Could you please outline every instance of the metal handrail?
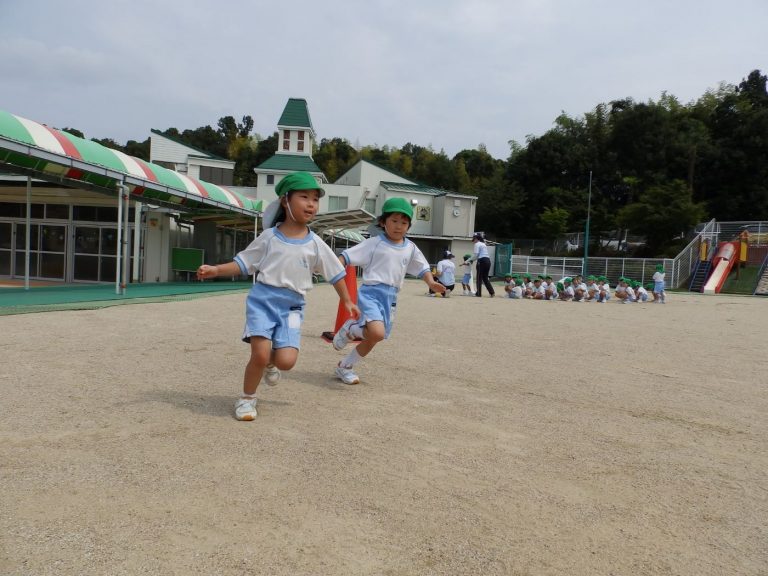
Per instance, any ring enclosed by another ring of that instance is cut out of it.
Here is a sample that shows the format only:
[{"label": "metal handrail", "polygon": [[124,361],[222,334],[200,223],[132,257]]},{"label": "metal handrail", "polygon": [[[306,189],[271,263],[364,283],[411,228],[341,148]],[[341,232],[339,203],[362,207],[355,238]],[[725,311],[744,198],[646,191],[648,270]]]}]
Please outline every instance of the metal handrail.
[{"label": "metal handrail", "polygon": [[758,288],[762,279],[763,274],[768,266],[768,254],[766,254],[757,275],[757,281],[754,289],[752,295],[756,295]]}]

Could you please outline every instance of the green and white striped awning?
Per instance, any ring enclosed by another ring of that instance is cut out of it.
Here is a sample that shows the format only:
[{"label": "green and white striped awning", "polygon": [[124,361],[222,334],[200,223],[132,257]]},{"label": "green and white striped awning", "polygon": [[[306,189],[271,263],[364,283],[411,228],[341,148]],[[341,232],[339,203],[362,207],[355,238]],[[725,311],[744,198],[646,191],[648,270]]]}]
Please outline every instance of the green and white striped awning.
[{"label": "green and white striped awning", "polygon": [[261,210],[261,201],[254,201],[237,192],[221,186],[198,180],[160,166],[35,122],[0,110],[0,166],[6,170],[76,187],[80,186],[115,194],[119,183],[129,187],[131,196],[140,201],[173,207],[181,211],[197,214],[228,212],[248,217],[252,223]]}]

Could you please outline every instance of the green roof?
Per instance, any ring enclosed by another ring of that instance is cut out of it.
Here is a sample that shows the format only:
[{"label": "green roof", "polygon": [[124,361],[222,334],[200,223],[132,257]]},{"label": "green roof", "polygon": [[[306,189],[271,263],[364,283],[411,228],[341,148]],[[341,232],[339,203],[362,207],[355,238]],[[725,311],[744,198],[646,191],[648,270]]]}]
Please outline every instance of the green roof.
[{"label": "green roof", "polygon": [[258,170],[273,170],[296,171],[304,171],[314,173],[322,173],[321,169],[315,164],[311,157],[304,155],[275,154],[257,167]]},{"label": "green roof", "polygon": [[300,127],[313,129],[309,115],[306,99],[290,98],[287,103],[281,116],[278,122],[278,126]]}]

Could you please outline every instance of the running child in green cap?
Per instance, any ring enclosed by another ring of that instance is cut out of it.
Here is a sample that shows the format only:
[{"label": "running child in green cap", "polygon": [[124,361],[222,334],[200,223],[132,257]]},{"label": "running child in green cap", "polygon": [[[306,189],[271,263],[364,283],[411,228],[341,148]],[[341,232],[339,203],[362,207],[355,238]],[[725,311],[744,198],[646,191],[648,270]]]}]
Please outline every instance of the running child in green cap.
[{"label": "running child in green cap", "polygon": [[334,337],[333,345],[336,350],[342,350],[350,340],[362,338],[361,342],[341,360],[335,370],[335,376],[346,384],[357,384],[361,381],[353,369],[379,342],[389,337],[395,316],[398,293],[402,287],[406,273],[421,278],[433,292],[442,293],[447,289],[433,278],[428,261],[416,245],[405,237],[413,217],[413,208],[410,202],[403,198],[393,197],[385,201],[377,224],[384,232],[378,236],[372,237],[342,252],[340,258],[343,264],[363,267],[362,285],[358,291],[359,319],[351,318],[342,325]]},{"label": "running child in green cap", "polygon": [[329,246],[306,226],[317,213],[320,199],[325,193],[312,175],[306,172],[297,172],[284,177],[276,186],[277,200],[266,209],[263,218],[263,232],[230,262],[214,266],[202,264],[196,272],[200,280],[259,273],[246,300],[246,322],[242,340],[250,345],[251,355],[245,370],[242,395],[235,402],[235,415],[238,420],[253,421],[257,415],[255,393],[263,377],[267,384],[275,386],[281,378],[281,370],[290,370],[296,363],[298,356],[306,293],[312,290],[312,273],[320,273],[333,285],[342,303],[353,317],[359,316],[359,309],[351,300],[344,280],[345,270]]},{"label": "running child in green cap", "polygon": [[654,298],[653,302],[665,304],[665,273],[663,265],[660,264],[655,267],[656,270],[652,278],[654,282],[653,294]]},{"label": "running child in green cap", "polygon": [[471,287],[472,259],[472,254],[465,254],[463,257],[463,263],[461,264],[463,272],[462,282],[463,296],[471,296],[474,294]]}]

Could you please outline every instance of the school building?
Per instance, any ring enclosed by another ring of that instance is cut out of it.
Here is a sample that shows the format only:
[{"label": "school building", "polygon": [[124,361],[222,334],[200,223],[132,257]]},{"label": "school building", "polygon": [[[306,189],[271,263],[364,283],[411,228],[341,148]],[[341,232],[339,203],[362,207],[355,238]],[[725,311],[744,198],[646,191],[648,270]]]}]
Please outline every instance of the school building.
[{"label": "school building", "polygon": [[183,276],[198,261],[213,263],[227,260],[249,243],[260,229],[258,216],[275,197],[274,186],[286,175],[298,170],[310,171],[326,191],[312,228],[336,248],[364,239],[384,202],[391,196],[406,197],[414,206],[414,220],[409,235],[431,262],[436,262],[445,248],[458,255],[471,251],[477,198],[417,183],[362,159],[332,184],[313,161],[311,153],[317,139],[306,100],[290,97],[278,121],[279,151],[257,168],[257,187],[232,187],[234,163],[152,130],[149,162],[0,110],[0,279],[26,279],[80,283],[168,282]]}]

